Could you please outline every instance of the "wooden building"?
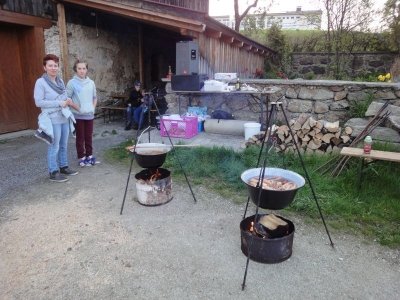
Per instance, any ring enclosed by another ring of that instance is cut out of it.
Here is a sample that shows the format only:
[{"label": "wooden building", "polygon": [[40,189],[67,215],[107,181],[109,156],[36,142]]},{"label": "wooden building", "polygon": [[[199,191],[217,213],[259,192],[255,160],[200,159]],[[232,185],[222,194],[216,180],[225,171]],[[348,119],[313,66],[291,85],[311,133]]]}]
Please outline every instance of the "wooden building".
[{"label": "wooden building", "polygon": [[[258,69],[263,69],[265,59],[275,52],[221,24],[208,16],[208,0],[146,0],[141,1],[131,0],[0,0],[0,56],[2,69],[0,76],[0,133],[36,128],[36,120],[39,110],[35,107],[32,94],[35,80],[43,73],[41,61],[45,53],[44,30],[55,25],[59,32],[59,45],[64,81],[71,77],[71,66],[73,57],[71,53],[71,41],[74,37],[68,33],[68,25],[77,24],[92,27],[102,26],[119,34],[130,34],[137,42],[137,50],[126,59],[135,60],[135,77],[149,86],[154,82],[165,76],[169,66],[175,66],[176,42],[192,40],[198,43],[200,55],[199,73],[206,73],[211,79],[215,72],[237,72],[241,78],[253,78]],[[108,89],[103,89],[104,93],[118,92]],[[90,16],[96,16],[96,22],[91,21]],[[101,16],[102,23],[98,23],[97,16]],[[121,75],[115,75],[116,81]]]},{"label": "wooden building", "polygon": [[41,62],[44,54],[44,28],[49,28],[52,24],[52,5],[49,1],[49,6],[44,6],[42,1],[0,0],[0,66],[1,70],[0,75],[0,134],[10,132],[33,128],[37,127],[37,116],[39,111],[36,107],[32,98],[33,90],[36,79],[43,71]]}]

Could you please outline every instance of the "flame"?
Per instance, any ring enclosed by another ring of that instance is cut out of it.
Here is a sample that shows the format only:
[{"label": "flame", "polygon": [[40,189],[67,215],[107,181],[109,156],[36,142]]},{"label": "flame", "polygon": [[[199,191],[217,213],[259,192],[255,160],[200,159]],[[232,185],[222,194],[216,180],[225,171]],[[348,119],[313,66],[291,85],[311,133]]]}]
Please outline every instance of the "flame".
[{"label": "flame", "polygon": [[252,233],[254,230],[254,222],[252,221],[250,225],[249,231]]},{"label": "flame", "polygon": [[152,182],[156,181],[160,176],[161,178],[161,171],[160,173],[159,169],[156,169],[154,173],[150,176],[149,181]]}]

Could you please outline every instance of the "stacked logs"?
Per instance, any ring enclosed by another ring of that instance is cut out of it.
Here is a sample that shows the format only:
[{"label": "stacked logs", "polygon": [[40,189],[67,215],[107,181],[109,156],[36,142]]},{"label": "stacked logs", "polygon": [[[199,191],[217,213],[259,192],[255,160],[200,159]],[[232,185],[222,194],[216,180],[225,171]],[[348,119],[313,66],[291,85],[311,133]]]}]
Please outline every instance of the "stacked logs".
[{"label": "stacked logs", "polygon": [[[316,120],[303,114],[296,119],[289,120],[289,125],[293,133],[293,138],[287,125],[276,126],[273,130],[273,137],[275,138],[276,148],[278,152],[291,152],[295,151],[294,139],[301,152],[311,153],[314,152],[328,153],[338,151],[344,146],[348,146],[352,142],[351,134],[353,130],[351,127],[340,128],[339,121],[334,122],[330,122],[322,120]],[[261,133],[247,140],[246,145],[255,144],[261,144],[264,135]]]}]

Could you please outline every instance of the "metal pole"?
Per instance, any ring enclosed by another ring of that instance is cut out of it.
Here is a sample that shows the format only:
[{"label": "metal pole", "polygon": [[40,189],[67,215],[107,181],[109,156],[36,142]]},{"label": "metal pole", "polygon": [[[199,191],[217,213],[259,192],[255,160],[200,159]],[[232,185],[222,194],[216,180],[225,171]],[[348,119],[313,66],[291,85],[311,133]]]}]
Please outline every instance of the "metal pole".
[{"label": "metal pole", "polygon": [[[175,159],[176,159],[184,175],[184,176],[189,188],[195,203],[197,202],[197,200],[191,186],[186,173],[180,160],[176,152],[176,149],[169,134],[168,130],[166,130],[166,133],[169,140],[171,144]],[[160,112],[156,103],[156,101],[153,101],[155,107],[157,111],[157,113],[160,119],[160,127],[161,125],[165,127]]]},{"label": "metal pole", "polygon": [[288,125],[290,133],[292,138],[300,161],[305,174],[305,176],[308,182],[314,199],[318,209],[321,218],[330,242],[331,247],[334,248],[334,244],[332,240],[328,229],[321,209],[313,186],[309,176],[303,160],[301,155],[296,141],[294,137],[294,134],[290,126],[289,126],[289,122],[287,118],[286,114],[283,108],[282,107],[282,111],[287,125]]}]

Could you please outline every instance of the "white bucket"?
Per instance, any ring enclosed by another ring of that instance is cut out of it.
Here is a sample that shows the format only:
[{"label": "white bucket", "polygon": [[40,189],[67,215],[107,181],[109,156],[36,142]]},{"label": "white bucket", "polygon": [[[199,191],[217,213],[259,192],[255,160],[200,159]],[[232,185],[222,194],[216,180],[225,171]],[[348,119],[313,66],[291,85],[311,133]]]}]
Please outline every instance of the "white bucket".
[{"label": "white bucket", "polygon": [[244,126],[245,139],[246,141],[253,136],[259,133],[260,133],[261,125],[260,123],[245,123]]}]

